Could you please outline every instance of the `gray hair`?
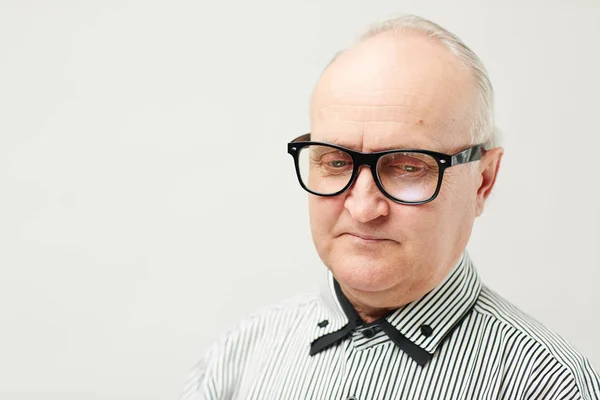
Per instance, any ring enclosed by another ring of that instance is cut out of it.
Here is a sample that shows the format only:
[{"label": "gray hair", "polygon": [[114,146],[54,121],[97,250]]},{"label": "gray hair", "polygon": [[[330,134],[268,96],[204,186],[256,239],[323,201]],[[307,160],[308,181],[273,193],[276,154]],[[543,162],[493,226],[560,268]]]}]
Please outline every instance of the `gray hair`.
[{"label": "gray hair", "polygon": [[[495,147],[498,143],[499,133],[495,126],[494,117],[494,97],[492,85],[485,68],[478,56],[455,35],[432,21],[413,15],[404,15],[389,19],[373,24],[359,37],[358,43],[380,34],[388,32],[396,33],[406,31],[420,33],[438,42],[458,58],[465,69],[473,78],[477,89],[477,97],[473,114],[469,121],[472,144],[484,143],[487,149]],[[329,64],[333,63],[337,57],[346,50],[342,50],[336,54]]]}]

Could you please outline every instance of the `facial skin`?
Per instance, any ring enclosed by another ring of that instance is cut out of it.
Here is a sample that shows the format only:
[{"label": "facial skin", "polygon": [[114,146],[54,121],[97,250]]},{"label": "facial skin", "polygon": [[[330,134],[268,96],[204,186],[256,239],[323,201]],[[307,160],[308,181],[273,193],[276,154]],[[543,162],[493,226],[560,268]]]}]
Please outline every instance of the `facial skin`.
[{"label": "facial skin", "polygon": [[[420,298],[440,283],[458,261],[468,241],[474,220],[481,213],[495,181],[503,150],[497,148],[487,151],[482,160],[472,164],[457,165],[446,170],[441,191],[433,202],[416,206],[402,205],[389,200],[379,191],[368,168],[363,165],[353,186],[341,195],[333,197],[308,196],[312,237],[319,255],[338,281],[343,291],[365,321],[370,322],[401,306]],[[454,55],[432,40],[418,34],[405,32],[399,34],[385,33],[361,42],[338,57],[322,75],[313,94],[311,106],[311,140],[333,143],[364,152],[404,148],[426,149],[453,154],[471,146],[468,124],[475,99],[474,82]]]}]

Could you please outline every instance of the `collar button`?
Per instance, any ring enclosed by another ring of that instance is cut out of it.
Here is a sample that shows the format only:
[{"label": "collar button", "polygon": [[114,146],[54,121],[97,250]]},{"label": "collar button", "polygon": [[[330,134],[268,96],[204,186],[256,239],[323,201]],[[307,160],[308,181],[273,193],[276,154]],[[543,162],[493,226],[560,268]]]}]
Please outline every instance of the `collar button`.
[{"label": "collar button", "polygon": [[328,320],[324,320],[320,322],[319,321],[318,325],[321,329],[322,328],[326,327],[329,323],[329,321]]},{"label": "collar button", "polygon": [[426,337],[430,337],[433,333],[433,328],[430,326],[426,324],[422,324],[420,328],[422,335],[424,335]]},{"label": "collar button", "polygon": [[372,328],[368,328],[362,331],[363,336],[370,339],[371,338],[375,335],[375,330]]}]

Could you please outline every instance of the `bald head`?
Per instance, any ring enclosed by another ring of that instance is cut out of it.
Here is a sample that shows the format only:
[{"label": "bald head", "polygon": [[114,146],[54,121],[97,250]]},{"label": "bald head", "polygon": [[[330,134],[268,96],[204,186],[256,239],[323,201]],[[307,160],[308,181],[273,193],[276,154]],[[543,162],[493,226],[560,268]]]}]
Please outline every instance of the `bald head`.
[{"label": "bald head", "polygon": [[[401,32],[384,32],[362,41],[343,53],[324,71],[314,91],[311,106],[311,130],[314,140],[325,134],[329,139],[352,132],[364,138],[369,152],[396,142],[403,147],[412,145],[441,150],[470,144],[470,128],[469,124],[476,95],[476,87],[472,76],[466,71],[459,58],[438,42],[418,32],[405,31]],[[406,141],[393,140],[391,136],[404,136]]]}]

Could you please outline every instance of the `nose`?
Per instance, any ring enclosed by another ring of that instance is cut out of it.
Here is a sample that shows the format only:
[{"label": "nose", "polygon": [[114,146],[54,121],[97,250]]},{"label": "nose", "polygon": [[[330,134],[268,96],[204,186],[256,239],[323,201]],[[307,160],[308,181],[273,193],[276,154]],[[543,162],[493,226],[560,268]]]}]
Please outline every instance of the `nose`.
[{"label": "nose", "polygon": [[344,205],[352,217],[359,222],[364,223],[374,220],[382,216],[388,216],[390,209],[390,205],[388,200],[378,188],[374,180],[369,167],[365,166],[361,166],[355,181],[348,190]]}]

